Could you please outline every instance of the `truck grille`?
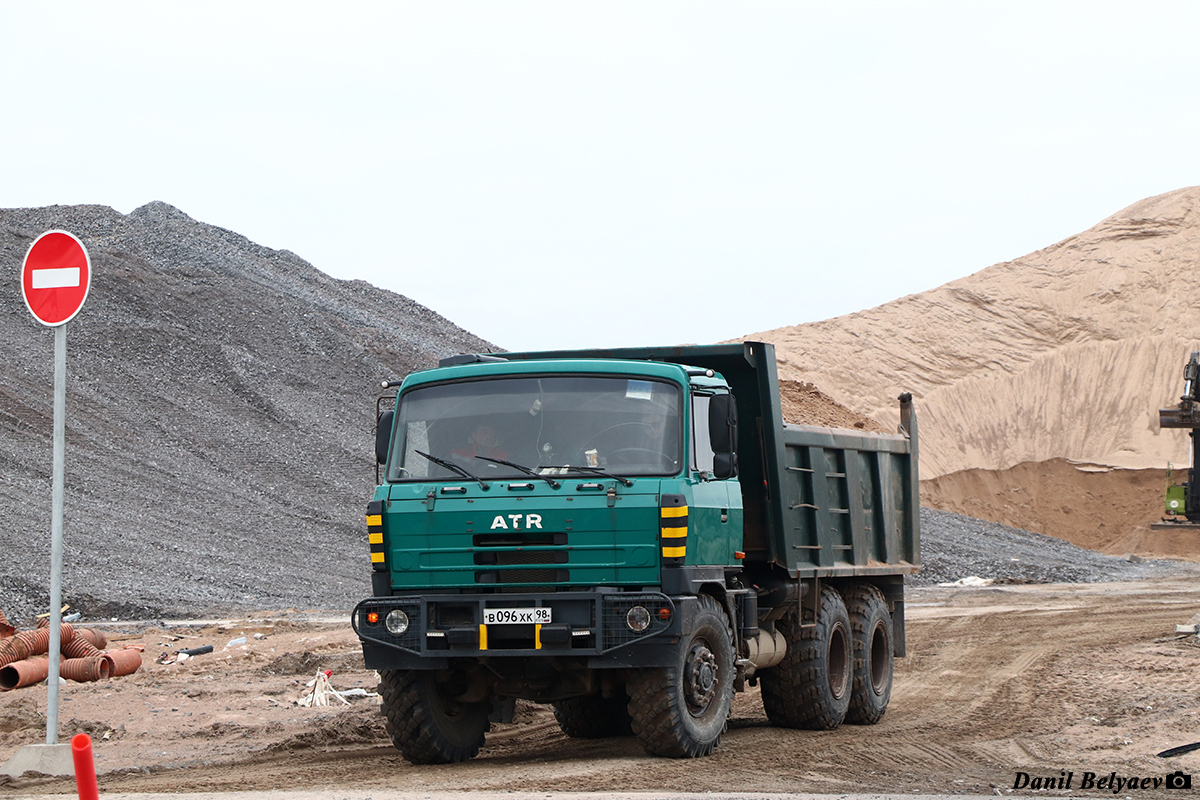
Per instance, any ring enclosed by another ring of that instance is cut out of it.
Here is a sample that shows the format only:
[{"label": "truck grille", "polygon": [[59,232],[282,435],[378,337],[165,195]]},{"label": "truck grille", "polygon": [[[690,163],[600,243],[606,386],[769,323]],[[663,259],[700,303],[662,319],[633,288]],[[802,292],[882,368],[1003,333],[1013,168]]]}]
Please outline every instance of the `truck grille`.
[{"label": "truck grille", "polygon": [[543,584],[564,583],[569,581],[569,570],[563,569],[527,568],[523,569],[499,570],[480,570],[475,573],[476,584]]},{"label": "truck grille", "polygon": [[564,546],[568,544],[568,535],[563,532],[540,532],[513,531],[502,533],[474,534],[472,544],[476,547],[493,547]]},{"label": "truck grille", "polygon": [[565,549],[530,549],[534,548],[559,547],[567,545],[567,533],[546,533],[536,532],[511,532],[492,534],[478,534],[473,537],[473,543],[477,549],[473,556],[473,561],[476,566],[519,567],[515,569],[490,569],[477,570],[475,574],[475,584],[519,585],[528,587],[537,586],[552,589],[553,585],[570,582],[569,569],[542,566],[569,563],[569,551]]},{"label": "truck grille", "polygon": [[474,554],[474,564],[479,565],[490,565],[509,566],[541,564],[555,564],[568,562],[568,551],[498,551],[496,552],[478,552]]}]

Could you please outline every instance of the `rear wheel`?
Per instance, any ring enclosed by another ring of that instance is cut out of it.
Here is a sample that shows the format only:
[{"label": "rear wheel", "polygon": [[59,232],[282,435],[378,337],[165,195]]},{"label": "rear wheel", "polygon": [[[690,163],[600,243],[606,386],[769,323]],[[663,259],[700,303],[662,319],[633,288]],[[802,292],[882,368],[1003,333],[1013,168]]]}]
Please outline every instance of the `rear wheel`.
[{"label": "rear wheel", "polygon": [[380,691],[387,730],[395,746],[407,760],[414,764],[438,764],[462,762],[473,758],[484,743],[484,735],[489,727],[488,717],[491,707],[489,703],[464,702],[454,698],[465,689],[465,677],[457,673],[441,674],[431,671],[382,670]]},{"label": "rear wheel", "polygon": [[822,592],[814,623],[803,627],[796,612],[792,610],[776,624],[787,641],[787,654],[778,665],[760,673],[761,694],[765,711],[773,724],[783,727],[826,730],[838,727],[844,720],[851,700],[852,688],[852,638],[850,618],[841,595],[834,588],[825,586]]},{"label": "rear wheel", "polygon": [[611,697],[605,697],[599,694],[571,698],[553,703],[554,715],[562,731],[569,737],[591,739],[630,735],[632,731],[632,722],[628,709],[629,696],[622,688]]},{"label": "rear wheel", "polygon": [[845,598],[853,633],[853,685],[850,705],[846,715],[846,722],[858,724],[874,724],[882,718],[889,702],[893,679],[894,661],[892,620],[885,600],[879,589],[872,584],[856,584],[846,594]]},{"label": "rear wheel", "polygon": [[700,596],[693,632],[681,642],[676,664],[663,668],[651,668],[638,671],[628,684],[633,731],[649,754],[680,758],[708,755],[716,748],[725,729],[731,708],[735,673],[732,635],[727,618],[718,603],[712,597]]}]

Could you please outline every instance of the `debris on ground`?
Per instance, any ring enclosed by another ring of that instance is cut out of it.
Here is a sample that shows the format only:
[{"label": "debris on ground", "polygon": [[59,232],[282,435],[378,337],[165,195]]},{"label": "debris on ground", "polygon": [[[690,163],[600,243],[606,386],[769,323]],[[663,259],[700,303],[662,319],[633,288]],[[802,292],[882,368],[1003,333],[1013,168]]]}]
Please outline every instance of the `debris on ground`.
[{"label": "debris on ground", "polygon": [[982,578],[972,575],[954,581],[937,583],[939,587],[980,587],[992,585],[996,579],[988,578]]},{"label": "debris on ground", "polygon": [[[62,678],[79,682],[89,682],[131,674],[142,666],[141,646],[105,649],[108,644],[107,637],[101,632],[90,628],[74,627],[71,623],[63,622],[60,629],[60,652],[59,673]],[[48,654],[51,636],[50,622],[47,616],[39,619],[37,628],[18,632],[0,613],[0,691],[7,691],[44,682],[49,676],[50,666]]]},{"label": "debris on ground", "polygon": [[330,705],[330,698],[333,698],[345,705],[350,705],[346,697],[376,697],[378,693],[368,692],[360,687],[342,691],[335,690],[331,685],[332,670],[318,671],[314,679],[305,684],[310,690],[296,700],[295,704],[302,707],[321,707]]}]

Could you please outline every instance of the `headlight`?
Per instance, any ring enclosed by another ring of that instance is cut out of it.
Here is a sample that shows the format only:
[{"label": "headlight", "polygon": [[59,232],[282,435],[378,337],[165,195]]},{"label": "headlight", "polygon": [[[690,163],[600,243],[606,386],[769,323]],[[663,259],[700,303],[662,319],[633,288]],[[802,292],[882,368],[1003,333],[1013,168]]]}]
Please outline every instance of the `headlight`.
[{"label": "headlight", "polygon": [[390,633],[397,636],[401,635],[407,631],[409,627],[409,617],[402,609],[395,609],[387,614],[385,621],[385,626]]},{"label": "headlight", "polygon": [[644,607],[639,605],[629,609],[626,616],[626,625],[631,631],[638,632],[643,632],[649,627],[651,620],[651,616],[648,610]]}]

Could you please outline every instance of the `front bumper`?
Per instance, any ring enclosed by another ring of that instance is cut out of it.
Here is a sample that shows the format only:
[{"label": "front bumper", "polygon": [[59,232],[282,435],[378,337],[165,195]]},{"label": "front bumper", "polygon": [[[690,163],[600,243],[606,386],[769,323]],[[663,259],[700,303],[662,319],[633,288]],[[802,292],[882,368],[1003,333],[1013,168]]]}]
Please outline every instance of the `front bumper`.
[{"label": "front bumper", "polygon": [[[681,625],[681,598],[674,599],[658,592],[584,591],[579,592],[476,594],[441,594],[377,597],[360,602],[352,613],[352,626],[362,641],[368,669],[414,668],[440,668],[454,658],[505,656],[530,657],[567,656],[585,657],[592,666],[637,666],[661,660],[651,653],[678,640]],[[517,623],[484,625],[484,609],[526,609],[546,606],[551,612],[551,622],[545,624]],[[409,629],[398,635],[389,632],[383,623],[392,609],[403,609],[409,620]],[[635,605],[647,609],[650,625],[643,631],[632,630],[626,623],[626,616]],[[375,623],[368,620],[371,613],[377,614]]]}]

